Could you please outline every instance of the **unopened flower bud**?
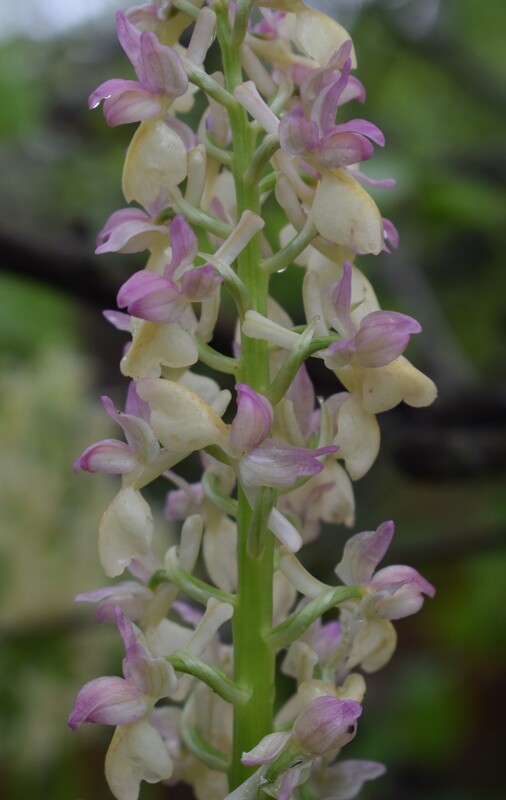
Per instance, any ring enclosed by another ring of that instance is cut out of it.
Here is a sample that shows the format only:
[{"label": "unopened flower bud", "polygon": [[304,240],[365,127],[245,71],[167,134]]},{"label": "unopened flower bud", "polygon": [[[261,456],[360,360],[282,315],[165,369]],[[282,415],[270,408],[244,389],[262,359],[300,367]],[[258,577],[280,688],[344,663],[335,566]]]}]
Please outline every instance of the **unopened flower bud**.
[{"label": "unopened flower bud", "polygon": [[313,701],[300,713],[295,722],[293,732],[304,748],[310,753],[316,755],[321,755],[341,747],[353,739],[356,732],[356,722],[362,711],[362,707],[358,702],[351,700],[341,700],[333,696],[322,696]]}]

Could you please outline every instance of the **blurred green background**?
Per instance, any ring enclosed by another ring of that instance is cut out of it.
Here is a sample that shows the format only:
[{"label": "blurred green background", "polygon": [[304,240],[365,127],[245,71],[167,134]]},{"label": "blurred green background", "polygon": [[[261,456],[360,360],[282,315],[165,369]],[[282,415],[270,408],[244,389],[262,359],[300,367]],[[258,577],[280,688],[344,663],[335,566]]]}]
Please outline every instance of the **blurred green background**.
[{"label": "blurred green background", "polygon": [[[366,800],[502,800],[506,795],[504,773],[506,553],[506,361],[505,356],[506,148],[506,4],[501,0],[352,0],[327,3],[352,32],[368,97],[365,108],[350,113],[375,121],[385,133],[388,146],[365,167],[368,175],[396,177],[397,187],[378,196],[382,212],[398,226],[402,244],[393,255],[358,260],[373,282],[383,305],[419,318],[425,331],[410,348],[409,357],[439,383],[440,398],[434,407],[422,411],[400,408],[381,416],[384,448],[370,474],[356,485],[358,531],[393,517],[398,529],[390,563],[410,563],[437,586],[437,595],[417,616],[398,623],[399,647],[389,666],[369,679],[365,715],[348,755],[386,761],[388,774],[360,794]],[[73,595],[106,584],[96,556],[96,530],[102,512],[115,490],[116,480],[71,473],[72,460],[91,442],[111,434],[97,397],[108,392],[121,404],[125,390],[117,366],[124,339],[103,320],[100,309],[113,307],[115,291],[126,275],[143,265],[143,256],[93,257],[94,237],[109,214],[124,205],[120,191],[121,165],[133,128],[108,129],[100,112],[88,113],[86,97],[103,79],[131,75],[114,35],[112,0],[60,4],[33,0],[0,9],[0,694],[0,795],[8,799],[105,800],[110,797],[101,770],[110,730],[89,725],[70,736],[65,722],[78,688],[93,676],[119,673],[121,653],[112,626],[94,626],[91,610],[73,607]],[[307,562],[325,577],[325,564],[339,561],[343,532],[329,531],[306,551]],[[290,302],[297,322],[296,295],[302,272],[295,267],[274,280],[274,291]],[[142,798],[190,798],[185,788],[143,787]],[[227,348],[234,321],[225,319],[218,332],[219,346]],[[337,391],[325,373],[314,371],[322,395]]]}]

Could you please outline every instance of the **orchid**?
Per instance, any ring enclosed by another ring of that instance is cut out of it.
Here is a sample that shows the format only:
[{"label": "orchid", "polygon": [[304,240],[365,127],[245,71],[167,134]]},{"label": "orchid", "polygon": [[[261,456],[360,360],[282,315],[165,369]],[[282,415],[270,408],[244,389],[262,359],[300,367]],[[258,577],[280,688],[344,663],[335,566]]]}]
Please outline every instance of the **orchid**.
[{"label": "orchid", "polygon": [[365,585],[374,598],[374,606],[379,616],[384,619],[398,619],[417,612],[422,607],[424,594],[433,597],[435,593],[435,588],[413,568],[401,565],[390,566],[374,572],[375,568],[385,554],[394,534],[394,523],[389,521],[379,526],[375,531],[369,531],[357,534],[349,539],[345,546],[342,559],[336,567],[335,572],[344,583]]},{"label": "orchid", "polygon": [[123,13],[117,12],[116,23],[118,39],[134,68],[139,80],[135,81],[120,79],[109,80],[102,84],[89,96],[89,109],[95,108],[103,99],[104,103],[104,114],[109,125],[114,126],[153,118],[169,108],[174,99],[184,94],[188,87],[188,79],[180,58],[172,48],[160,44],[155,34],[148,31],[141,33],[136,26],[131,23]]},{"label": "orchid", "polygon": [[257,796],[257,792],[260,787],[266,792],[280,800],[288,800],[295,788],[305,780],[317,757],[339,749],[353,739],[356,732],[356,721],[362,712],[360,704],[353,701],[343,701],[331,696],[320,696],[300,712],[293,725],[292,733],[274,733],[265,737],[249,752],[243,753],[242,762],[249,766],[270,765],[264,766],[241,787],[227,796],[226,800],[248,800]]},{"label": "orchid", "polygon": [[402,354],[408,343],[411,335],[421,332],[421,327],[417,321],[406,315],[391,311],[374,311],[363,317],[358,328],[350,318],[351,290],[351,264],[346,260],[343,266],[343,278],[330,289],[330,301],[333,313],[333,325],[340,334],[346,337],[331,345],[325,353],[328,367],[341,367],[354,361],[361,366],[371,368],[386,366]]},{"label": "orchid", "polygon": [[[338,71],[335,77],[327,82],[323,76],[317,75],[322,86],[313,99],[307,84],[312,81],[314,93],[314,78],[311,73],[301,87],[301,95],[312,99],[309,117],[302,105],[294,105],[282,119],[279,126],[280,143],[283,149],[291,155],[300,156],[310,163],[328,168],[345,167],[369,159],[373,153],[372,141],[381,146],[385,143],[383,135],[375,125],[359,118],[339,125],[335,124],[336,111],[338,106],[349,99],[351,92],[347,92],[351,67],[351,60],[348,56],[344,62],[342,71]],[[351,41],[341,47],[350,53]],[[340,50],[335,57],[338,64],[340,60]],[[355,84],[352,89],[358,89]]]},{"label": "orchid", "polygon": [[132,623],[117,608],[116,621],[125,649],[123,664],[124,678],[108,677],[98,678],[85,685],[78,695],[68,722],[70,729],[74,730],[84,722],[108,724],[117,726],[106,760],[106,774],[112,788],[124,797],[136,797],[141,779],[153,782],[171,777],[172,771],[172,762],[161,737],[149,723],[148,718],[157,700],[171,695],[177,688],[177,681],[173,668],[165,659],[151,657],[137,640]]},{"label": "orchid", "polygon": [[[350,35],[338,22],[298,0],[157,0],[116,14],[117,36],[138,80],[112,79],[90,94],[90,109],[101,104],[109,126],[139,122],[126,154],[121,187],[129,207],[113,212],[98,235],[96,253],[147,253],[118,289],[117,308],[103,312],[110,323],[130,335],[119,366],[131,381],[124,412],[103,396],[105,414],[122,429],[123,439],[105,438],[85,448],[73,468],[119,476],[121,485],[99,523],[99,555],[107,575],[120,581],[77,595],[77,602],[95,604],[98,622],[115,622],[124,645],[123,676],[98,677],[81,688],[68,721],[72,731],[85,722],[116,725],[106,760],[106,778],[116,800],[137,800],[142,780],[189,783],[197,800],[255,800],[260,794],[283,800],[349,800],[385,769],[375,761],[341,759],[341,749],[357,735],[357,720],[366,708],[366,675],[389,661],[398,641],[394,622],[418,611],[435,590],[431,583],[408,565],[378,567],[393,537],[393,522],[333,542],[342,552],[333,586],[312,575],[296,555],[303,545],[318,538],[323,524],[349,529],[355,525],[354,483],[372,469],[381,443],[376,415],[402,402],[425,406],[435,399],[435,385],[403,357],[411,336],[422,332],[418,322],[403,312],[382,310],[370,281],[354,262],[357,256],[385,252],[399,244],[397,231],[368,193],[367,186],[388,187],[395,182],[370,180],[359,167],[386,143],[379,127],[364,118],[337,121],[343,106],[366,97]],[[303,318],[296,323],[270,292],[271,275],[301,267]],[[274,714],[277,657],[284,673],[294,680],[293,692]],[[324,398],[313,384],[309,358],[316,358],[334,385]],[[168,484],[164,521],[158,521],[157,494],[149,501],[151,483]],[[283,221],[279,239],[266,223],[273,207]],[[198,97],[195,129],[182,117]],[[206,57],[214,40],[212,73]],[[153,535],[167,525],[170,539]],[[230,624],[222,642],[218,630]]]}]

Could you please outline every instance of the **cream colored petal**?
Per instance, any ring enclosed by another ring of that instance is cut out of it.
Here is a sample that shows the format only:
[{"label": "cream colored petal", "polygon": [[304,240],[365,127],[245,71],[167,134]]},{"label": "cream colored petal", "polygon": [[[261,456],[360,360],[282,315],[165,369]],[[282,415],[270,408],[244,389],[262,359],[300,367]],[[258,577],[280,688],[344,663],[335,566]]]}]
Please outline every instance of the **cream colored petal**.
[{"label": "cream colored petal", "polygon": [[172,761],[160,735],[146,720],[142,720],[137,723],[117,727],[107,753],[105,763],[105,775],[112,793],[117,800],[138,800],[140,784],[142,780],[153,783],[170,778],[173,770]]},{"label": "cream colored petal", "polygon": [[397,640],[397,635],[394,627],[390,621],[381,619],[377,617],[362,619],[359,628],[355,633],[351,650],[347,664],[347,668],[351,669],[359,664],[365,672],[375,672],[384,666],[390,659],[395,651]]},{"label": "cream colored petal", "polygon": [[[325,65],[333,53],[339,49],[344,42],[351,39],[350,34],[337,21],[323,13],[311,8],[297,8],[296,13],[296,23],[295,30],[296,42],[304,52],[312,58],[321,66]],[[356,56],[352,47],[352,66],[356,67]]]},{"label": "cream colored petal", "polygon": [[367,473],[378,455],[380,444],[380,430],[375,416],[365,411],[361,403],[355,397],[351,396],[340,408],[338,416],[338,432],[332,443],[339,445],[338,457],[344,459],[347,472],[353,480],[357,480]]},{"label": "cream colored petal", "polygon": [[346,246],[358,253],[379,253],[383,246],[383,228],[381,215],[376,205],[370,196],[350,174],[343,169],[338,169],[331,171],[325,170],[316,190],[310,214],[320,234],[334,243]]},{"label": "cream colored petal", "polygon": [[148,628],[145,633],[147,644],[152,655],[162,657],[170,654],[179,649],[184,649],[192,633],[191,629],[174,622],[168,619],[163,619],[160,623],[155,626]]},{"label": "cream colored petal", "polygon": [[153,530],[153,519],[149,505],[138,491],[131,487],[123,487],[114,499],[102,517],[99,528],[99,554],[102,565],[107,575],[111,577],[119,576],[135,557],[143,557],[149,553]]},{"label": "cream colored petal", "polygon": [[281,571],[277,570],[274,574],[273,581],[273,625],[275,626],[284,621],[295,604],[297,597],[297,592],[295,588]]},{"label": "cream colored petal", "polygon": [[191,335],[177,323],[165,324],[154,323],[142,320],[134,320],[132,343],[122,360],[120,366],[122,374],[137,380],[148,377],[158,377],[161,373],[162,366],[177,369],[191,366],[198,361],[198,352]]},{"label": "cream colored petal", "polygon": [[224,447],[228,447],[228,427],[206,402],[196,394],[180,384],[164,379],[145,379],[138,382],[137,389],[139,396],[149,404],[152,410],[150,422],[161,443],[171,452],[188,453],[215,444]]},{"label": "cream colored petal", "polygon": [[328,483],[334,483],[333,488],[323,494],[319,500],[316,513],[320,519],[326,522],[336,524],[343,523],[347,526],[353,525],[354,519],[355,505],[353,489],[350,479],[342,466],[331,459],[327,459],[321,472],[309,481],[306,485],[313,483],[313,488],[317,485]]},{"label": "cream colored petal", "polygon": [[207,524],[203,542],[203,553],[205,565],[210,578],[219,589],[230,593],[235,591],[237,586],[237,574],[236,551],[237,534],[235,523],[224,515],[212,519],[212,524]]},{"label": "cream colored petal", "polygon": [[137,201],[146,207],[157,199],[161,189],[177,185],[185,179],[187,172],[187,157],[185,147],[179,135],[160,119],[143,121],[134,135],[127,152],[123,174],[123,192],[127,202]]},{"label": "cream colored petal", "polygon": [[187,371],[178,382],[183,386],[197,395],[210,405],[214,404],[220,396],[222,391],[218,383],[210,377]]},{"label": "cream colored petal", "polygon": [[417,369],[404,357],[400,356],[388,365],[375,369],[363,370],[362,399],[365,410],[372,414],[391,409],[403,401],[414,407],[424,407],[430,405],[435,399],[437,395],[437,389],[433,381]]}]

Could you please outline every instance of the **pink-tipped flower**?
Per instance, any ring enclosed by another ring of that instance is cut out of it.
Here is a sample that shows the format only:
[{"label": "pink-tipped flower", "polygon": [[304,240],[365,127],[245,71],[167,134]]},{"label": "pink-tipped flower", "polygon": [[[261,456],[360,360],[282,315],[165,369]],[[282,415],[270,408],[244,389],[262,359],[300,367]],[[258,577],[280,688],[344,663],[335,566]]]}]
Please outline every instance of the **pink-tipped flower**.
[{"label": "pink-tipped flower", "polygon": [[[91,472],[100,472],[114,474],[125,474],[131,472],[140,463],[152,462],[159,454],[160,450],[158,442],[148,422],[141,417],[130,413],[122,413],[117,411],[111,399],[103,395],[102,400],[105,411],[123,430],[127,442],[111,439],[102,440],[91,445],[84,451],[74,463],[74,471],[81,469]],[[134,395],[136,399],[136,410],[141,410],[141,401],[134,390],[130,389],[127,410],[131,410],[134,404]]]},{"label": "pink-tipped flower", "polygon": [[339,449],[333,445],[315,449],[298,447],[273,439],[267,439],[274,417],[272,406],[268,400],[245,383],[235,385],[239,395],[237,401],[238,410],[230,429],[230,439],[233,450],[240,454],[238,466],[241,479],[245,487],[256,487],[267,486],[277,488],[289,488],[301,477],[309,477],[320,472],[323,468],[320,458],[328,454],[334,453]]},{"label": "pink-tipped flower", "polygon": [[351,286],[352,274],[351,265],[347,260],[343,266],[343,278],[329,289],[329,298],[333,313],[332,325],[345,338],[332,344],[324,353],[327,365],[332,368],[340,368],[351,362],[367,368],[375,368],[385,366],[400,356],[406,348],[412,335],[421,332],[421,325],[413,318],[397,312],[380,310],[372,312],[363,317],[358,327],[352,320],[350,315],[351,305]]},{"label": "pink-tipped flower", "polygon": [[313,765],[320,763],[320,757],[328,753],[332,753],[352,740],[356,733],[357,721],[362,712],[362,707],[358,702],[351,700],[341,700],[334,696],[320,696],[309,704],[296,718],[291,735],[287,732],[273,733],[266,736],[250,751],[242,754],[241,762],[248,766],[259,766],[258,770],[241,786],[224,800],[252,800],[257,797],[258,788],[262,787],[279,800],[289,800],[296,787],[306,780]]},{"label": "pink-tipped flower", "polygon": [[[384,135],[374,124],[362,119],[356,119],[340,125],[334,124],[338,106],[350,99],[350,91],[344,96],[350,79],[351,59],[346,57],[341,71],[336,70],[333,77],[328,76],[328,72],[318,76],[319,81],[306,82],[304,95],[307,100],[313,99],[308,117],[304,106],[296,105],[281,119],[279,126],[280,145],[290,155],[300,156],[317,167],[334,168],[345,167],[362,162],[370,158],[374,150],[372,142],[384,147]],[[330,77],[329,83],[324,82]]]},{"label": "pink-tipped flower", "polygon": [[136,208],[125,208],[114,212],[109,218],[97,237],[97,243],[96,254],[111,252],[136,253],[150,248],[157,239],[167,238],[169,231],[168,223],[158,224],[143,210]]},{"label": "pink-tipped flower", "polygon": [[335,569],[336,574],[347,585],[361,585],[367,588],[370,593],[367,597],[368,602],[373,598],[375,611],[379,617],[390,620],[402,618],[417,612],[423,604],[424,596],[435,597],[435,588],[414,569],[403,565],[393,565],[375,572],[378,563],[383,559],[391,542],[394,532],[394,522],[388,521],[383,523],[374,531],[364,531],[348,539],[343,551],[343,557]]},{"label": "pink-tipped flower", "polygon": [[161,735],[150,723],[150,716],[156,702],[174,693],[179,685],[172,666],[163,657],[151,657],[137,641],[133,625],[117,607],[116,621],[125,649],[125,657],[123,661],[123,678],[113,676],[98,678],[85,685],[78,694],[75,705],[68,719],[69,728],[73,731],[84,722],[109,724],[117,726],[106,757],[105,770],[107,780],[115,797],[125,799],[138,797],[141,780],[151,782],[170,778],[173,771],[173,763]]},{"label": "pink-tipped flower", "polygon": [[[191,228],[181,215],[177,215],[173,220],[170,227],[172,250],[172,260],[166,265],[163,276],[148,269],[141,270],[133,274],[121,287],[117,296],[117,303],[120,308],[126,307],[131,315],[149,321],[159,323],[172,323],[177,321],[192,302],[200,302],[215,294],[223,280],[209,263],[201,267],[190,269],[197,252],[197,239]],[[191,271],[185,271],[179,284],[176,279],[185,268]]]},{"label": "pink-tipped flower", "polygon": [[356,734],[357,720],[362,712],[362,707],[358,702],[351,700],[342,700],[334,696],[321,696],[311,702],[298,716],[294,724],[293,733],[307,752],[313,755],[319,756],[339,748],[351,741]]},{"label": "pink-tipped flower", "polygon": [[432,598],[435,594],[435,588],[418,571],[411,567],[403,565],[393,565],[377,571],[368,585],[377,598],[376,605],[378,614],[384,619],[393,620],[403,618],[418,612],[424,603],[424,594]]},{"label": "pink-tipped flower", "polygon": [[172,666],[163,658],[152,658],[137,641],[132,623],[117,606],[114,616],[125,648],[125,657],[123,661],[123,678],[111,676],[98,678],[86,684],[79,692],[73,709],[68,720],[69,728],[73,731],[84,722],[118,725],[132,724],[140,720],[151,710],[158,699],[168,696],[177,689],[177,680]]},{"label": "pink-tipped flower", "polygon": [[89,109],[95,108],[103,99],[104,103],[103,109],[107,123],[111,126],[151,119],[166,111],[174,100],[184,94],[188,87],[188,79],[181,60],[177,53],[170,47],[162,45],[155,34],[150,31],[142,32],[128,20],[123,11],[116,14],[117,35],[120,43],[135,69],[138,81],[115,79],[105,81],[89,96]]},{"label": "pink-tipped flower", "polygon": [[365,99],[365,89],[362,83],[355,77],[349,74],[349,61],[352,55],[352,43],[349,38],[342,44],[340,48],[331,55],[326,65],[320,68],[308,70],[300,86],[300,95],[304,108],[310,110],[312,105],[325,87],[335,82],[340,78],[343,71],[348,73],[342,85],[340,94],[337,100],[338,108],[351,100],[356,99],[363,103]]}]

